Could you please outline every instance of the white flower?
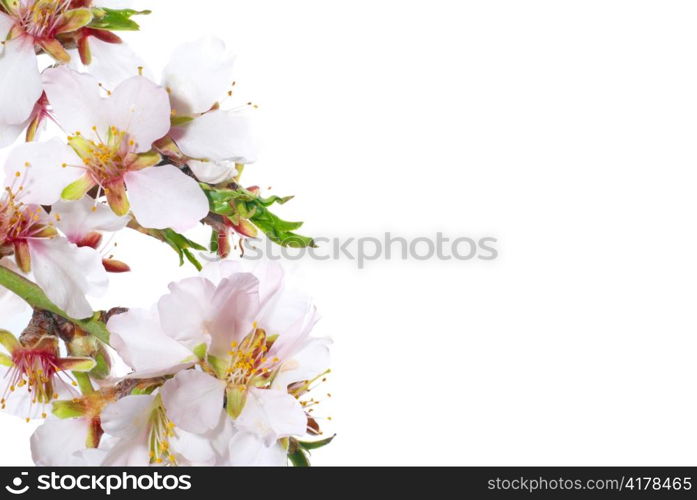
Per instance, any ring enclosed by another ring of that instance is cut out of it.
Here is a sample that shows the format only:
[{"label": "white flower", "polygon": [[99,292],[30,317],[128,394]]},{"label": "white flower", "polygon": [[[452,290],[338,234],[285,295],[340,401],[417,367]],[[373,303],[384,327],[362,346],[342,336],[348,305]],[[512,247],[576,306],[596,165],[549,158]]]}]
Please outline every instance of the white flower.
[{"label": "white flower", "polygon": [[[174,155],[184,154],[184,160],[200,181],[215,184],[231,179],[236,173],[235,164],[253,163],[257,156],[256,144],[252,137],[249,116],[243,111],[250,106],[227,109],[220,108],[220,103],[227,99],[232,92],[234,58],[227,50],[223,41],[209,37],[193,42],[186,43],[175,49],[168,64],[163,71],[162,84],[170,95],[172,110],[176,123],[169,135],[176,143],[178,151]],[[144,64],[133,55],[129,56],[120,48],[123,58],[111,53],[101,58],[109,61],[122,60],[122,63],[90,66],[90,71],[99,82],[111,88],[135,74]],[[99,50],[116,50],[105,45]],[[141,72],[149,74],[146,66]]]},{"label": "white flower", "polygon": [[[134,376],[173,373],[199,364],[204,372],[196,375],[195,385],[181,384],[174,396],[163,390],[162,397],[167,405],[168,418],[175,424],[188,430],[204,410],[198,399],[204,396],[217,411],[225,403],[226,410],[248,452],[252,449],[261,457],[273,456],[278,439],[305,434],[308,422],[306,413],[297,396],[309,386],[308,381],[327,370],[329,340],[309,337],[310,332],[317,320],[316,311],[308,299],[282,290],[282,272],[278,266],[264,266],[252,273],[242,272],[241,265],[231,262],[208,265],[200,277],[186,279],[170,285],[170,293],[161,298],[156,307],[148,311],[134,309],[111,318],[108,324],[113,345],[125,361],[136,370]],[[229,448],[227,461],[236,462],[243,454],[242,450]],[[177,377],[194,377],[180,373]]]},{"label": "white flower", "polygon": [[70,161],[70,151],[65,151],[58,140],[44,143],[31,143],[20,145],[11,152],[5,164],[5,188],[0,196],[0,265],[5,265],[6,255],[13,254],[18,267],[25,273],[32,272],[35,279],[52,301],[73,317],[80,318],[91,316],[92,310],[84,295],[99,295],[106,291],[108,279],[98,253],[91,248],[80,248],[58,235],[52,220],[40,205],[50,205],[59,199],[61,182],[70,182],[71,174],[67,169],[55,168],[51,162]]},{"label": "white flower", "polygon": [[208,201],[196,181],[171,165],[156,166],[162,158],[152,150],[152,143],[167,133],[170,126],[170,110],[168,97],[164,89],[139,76],[132,77],[118,86],[108,98],[101,98],[98,85],[92,76],[78,73],[65,67],[44,71],[44,82],[53,115],[69,136],[67,150],[72,149],[72,159],[61,164],[53,160],[47,160],[55,170],[61,167],[79,178],[62,189],[63,200],[79,200],[96,185],[103,192],[116,215],[126,215],[131,208],[140,225],[155,229],[171,228],[182,231],[193,226],[208,213]]},{"label": "white flower", "polygon": [[59,397],[67,398],[74,397],[76,393],[72,388],[68,377],[61,373],[69,371],[90,371],[95,365],[94,359],[79,357],[60,357],[58,339],[50,336],[33,336],[17,340],[11,333],[0,329],[0,343],[7,353],[0,353],[0,377],[3,381],[0,397],[0,407],[18,416],[25,417],[28,421],[33,418],[46,418],[52,402]]}]

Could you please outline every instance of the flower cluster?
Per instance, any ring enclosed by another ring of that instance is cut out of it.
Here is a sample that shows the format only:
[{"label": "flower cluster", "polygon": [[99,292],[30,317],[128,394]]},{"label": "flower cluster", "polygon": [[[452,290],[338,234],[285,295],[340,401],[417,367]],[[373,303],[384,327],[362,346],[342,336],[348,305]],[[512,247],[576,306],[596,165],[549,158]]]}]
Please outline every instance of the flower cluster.
[{"label": "flower cluster", "polygon": [[[159,81],[114,31],[139,29],[133,17],[150,13],[111,5],[110,0],[0,0],[0,147],[6,147],[0,203],[0,299],[13,294],[33,308],[32,320],[19,336],[0,329],[0,407],[27,420],[45,419],[30,440],[34,461],[40,465],[261,465],[308,464],[308,451],[327,444],[315,413],[317,387],[329,371],[329,340],[310,336],[318,316],[309,298],[285,289],[281,267],[266,265],[251,270],[229,258],[235,239],[266,237],[281,245],[312,246],[314,240],[294,233],[302,224],[279,219],[271,210],[292,197],[262,196],[259,188],[240,185],[244,165],[255,162],[257,153],[250,120],[253,104],[235,105],[234,59],[220,40],[208,37],[176,48]],[[192,277],[169,285],[169,293],[151,308],[93,311],[89,298],[108,293],[109,273],[131,272],[128,264],[110,255],[103,235],[130,230],[163,242],[200,272]],[[183,234],[201,224],[212,231],[207,248]],[[193,251],[216,253],[220,260],[203,268]],[[112,367],[114,355],[131,369],[119,375]]]}]

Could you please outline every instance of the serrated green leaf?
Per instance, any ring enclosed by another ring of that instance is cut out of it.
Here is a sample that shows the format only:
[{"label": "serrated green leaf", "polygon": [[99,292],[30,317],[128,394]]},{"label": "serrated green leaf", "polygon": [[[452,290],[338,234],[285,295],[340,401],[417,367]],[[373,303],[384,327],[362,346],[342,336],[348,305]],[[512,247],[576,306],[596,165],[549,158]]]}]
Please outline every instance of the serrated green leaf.
[{"label": "serrated green leaf", "polygon": [[203,267],[191,252],[190,249],[202,251],[206,251],[206,248],[199,244],[189,239],[173,230],[168,228],[159,232],[165,242],[176,251],[180,259],[180,266],[184,264],[184,260],[186,259],[200,271]]},{"label": "serrated green leaf", "polygon": [[258,204],[256,213],[249,220],[262,231],[274,242],[282,246],[295,248],[316,247],[313,238],[303,236],[292,232],[302,226],[303,222],[289,222],[281,219],[272,213],[263,205]]},{"label": "serrated green leaf", "polygon": [[132,9],[111,9],[102,7],[93,9],[94,18],[88,26],[92,28],[113,31],[137,31],[141,27],[134,21],[130,18],[136,15],[146,15],[152,13],[149,10],[139,11]]},{"label": "serrated green leaf", "polygon": [[317,441],[311,441],[313,442],[305,441],[298,441],[299,446],[306,450],[311,450],[320,448],[325,446],[331,443],[336,436],[336,435],[331,436],[331,437]]}]

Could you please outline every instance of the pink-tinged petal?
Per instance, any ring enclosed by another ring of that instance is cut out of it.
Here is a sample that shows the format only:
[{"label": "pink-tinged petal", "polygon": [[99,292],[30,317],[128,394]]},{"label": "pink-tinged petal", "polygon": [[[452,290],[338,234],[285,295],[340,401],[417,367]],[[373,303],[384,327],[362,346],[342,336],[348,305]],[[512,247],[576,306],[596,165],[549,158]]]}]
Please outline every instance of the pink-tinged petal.
[{"label": "pink-tinged petal", "polygon": [[223,260],[221,261],[217,261],[211,262],[205,265],[199,276],[207,279],[217,287],[222,280],[235,274],[245,272],[246,268],[241,262],[230,260]]},{"label": "pink-tinged petal", "polygon": [[36,466],[65,466],[73,461],[73,454],[86,448],[86,442],[89,424],[89,419],[56,419],[52,418],[47,420],[32,434],[30,442],[32,457]]},{"label": "pink-tinged petal", "polygon": [[6,40],[10,31],[15,23],[14,19],[8,15],[0,11],[0,40]]},{"label": "pink-tinged petal", "polygon": [[283,362],[280,369],[273,382],[273,388],[285,391],[291,383],[299,382],[311,379],[326,371],[330,365],[330,350],[331,340],[324,338],[311,338],[305,342],[305,345],[290,359]]},{"label": "pink-tinged petal", "polygon": [[144,467],[150,465],[150,456],[149,447],[147,441],[147,430],[142,430],[137,433],[135,433],[130,436],[118,439],[106,453],[100,465],[107,467]]},{"label": "pink-tinged petal", "polygon": [[129,437],[135,435],[142,429],[147,428],[155,403],[155,396],[151,395],[130,395],[124,397],[113,403],[106,406],[102,412],[101,417],[101,424],[105,433],[115,437]]},{"label": "pink-tinged petal", "polygon": [[224,161],[218,162],[210,161],[190,160],[186,163],[190,168],[198,180],[210,184],[218,184],[231,179],[237,175],[237,170],[234,162]]},{"label": "pink-tinged petal", "polygon": [[239,432],[229,441],[229,458],[223,465],[248,467],[255,466],[282,467],[288,465],[287,453],[278,443],[274,443],[267,447],[262,440],[254,434],[245,432]]},{"label": "pink-tinged petal", "polygon": [[180,428],[177,428],[174,436],[170,437],[170,449],[176,458],[177,465],[182,466],[211,466],[216,465],[217,455],[215,448],[207,437],[185,431]]},{"label": "pink-tinged petal", "polygon": [[184,367],[192,365],[193,359],[193,353],[175,340],[167,336],[162,330],[155,310],[130,309],[126,313],[115,315],[108,321],[107,327],[111,334],[111,345],[129,366],[135,370],[136,374],[143,376],[158,376],[164,374],[173,373]]},{"label": "pink-tinged petal", "polygon": [[37,101],[41,97],[42,87],[33,40],[27,36],[22,36],[5,42],[0,48],[0,123],[17,124],[25,122],[29,117]]},{"label": "pink-tinged petal", "polygon": [[215,161],[228,161],[245,164],[255,162],[257,155],[257,149],[250,130],[250,120],[248,116],[234,111],[215,110],[197,118],[183,126],[173,129],[172,136],[182,152],[195,159],[205,159]]},{"label": "pink-tinged petal", "polygon": [[154,142],[167,134],[170,128],[170,116],[171,110],[167,93],[163,88],[140,76],[135,76],[125,81],[115,88],[108,101],[109,124],[129,133],[131,139],[135,141],[135,149],[137,153],[147,152],[151,149]]},{"label": "pink-tinged petal", "polygon": [[163,85],[169,90],[172,101],[172,105],[178,115],[188,115],[202,113],[211,109],[214,104],[222,99],[232,89],[234,57],[226,49],[224,42],[216,38],[208,37],[192,42],[186,43],[175,49],[170,60],[163,73]]},{"label": "pink-tinged petal", "polygon": [[225,389],[226,383],[200,371],[188,370],[179,373],[172,379],[166,382],[160,392],[168,417],[177,427],[189,432],[200,434],[210,431],[218,425],[224,400]]},{"label": "pink-tinged petal", "polygon": [[195,277],[182,280],[169,285],[170,293],[162,297],[158,303],[159,315],[163,330],[172,338],[191,349],[203,343],[207,345],[210,343],[210,336],[206,326],[213,313],[211,309],[215,288],[207,279]]},{"label": "pink-tinged petal", "polygon": [[304,410],[296,398],[284,391],[252,388],[249,392],[244,409],[241,414],[235,421],[237,429],[254,434],[264,441],[265,446],[270,446],[280,438],[305,434],[307,425],[307,418]]},{"label": "pink-tinged petal", "polygon": [[197,182],[172,165],[166,165],[129,172],[125,177],[129,198],[133,212],[140,224],[146,228],[159,229],[171,228],[180,231],[187,230],[195,225],[208,214],[209,208],[208,200]]},{"label": "pink-tinged petal", "polygon": [[52,206],[52,214],[56,220],[56,225],[65,236],[73,243],[77,244],[92,235],[103,231],[112,232],[122,229],[128,223],[129,217],[117,217],[108,206],[102,203],[95,203],[92,199],[84,198],[78,201],[59,201]]},{"label": "pink-tinged petal", "polygon": [[130,77],[139,76],[142,68],[142,76],[153,80],[152,74],[143,60],[125,43],[109,43],[94,37],[89,37],[89,44],[92,61],[88,66],[80,65],[77,58],[73,58],[73,63],[78,70],[92,74],[105,89],[112,90]]},{"label": "pink-tinged petal", "polygon": [[108,284],[108,277],[101,263],[101,257],[98,252],[88,247],[80,248],[63,238],[57,237],[49,240],[30,240],[30,249],[33,273],[37,282],[47,294],[48,298],[72,317],[78,319],[90,317],[94,312],[85,296],[86,294],[98,296],[105,292]]},{"label": "pink-tinged petal", "polygon": [[105,111],[105,100],[101,98],[98,83],[93,76],[77,72],[65,66],[46,69],[42,75],[44,89],[52,109],[52,113],[58,123],[68,135],[73,135],[77,132],[89,139],[97,139],[94,126],[104,138],[109,125],[108,115]]},{"label": "pink-tinged petal", "polygon": [[45,142],[34,142],[21,144],[15,147],[10,153],[5,164],[6,185],[22,186],[21,202],[32,204],[50,205],[58,201],[64,188],[85,174],[83,170],[74,166],[83,164],[71,148],[56,138]]},{"label": "pink-tinged petal", "polygon": [[0,148],[6,147],[13,143],[17,139],[27,126],[27,121],[19,124],[8,124],[0,123]]},{"label": "pink-tinged petal", "polygon": [[238,342],[251,332],[253,323],[259,312],[258,280],[251,274],[245,273],[240,273],[224,279],[217,288],[211,303],[211,310],[215,312],[215,316],[208,322],[208,329],[212,337],[210,351],[213,355],[222,356],[228,351],[231,342]]}]

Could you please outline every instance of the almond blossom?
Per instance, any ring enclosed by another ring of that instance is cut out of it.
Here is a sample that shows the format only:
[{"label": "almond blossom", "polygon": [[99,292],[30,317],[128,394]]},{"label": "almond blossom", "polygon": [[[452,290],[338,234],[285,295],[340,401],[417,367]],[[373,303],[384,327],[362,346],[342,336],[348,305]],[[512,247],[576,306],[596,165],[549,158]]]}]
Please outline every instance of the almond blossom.
[{"label": "almond blossom", "polygon": [[[229,180],[237,174],[236,165],[252,163],[257,159],[257,148],[251,132],[248,104],[227,109],[220,105],[233,95],[234,64],[235,58],[226,48],[224,42],[214,37],[208,37],[195,41],[186,43],[176,48],[163,72],[161,80],[170,97],[174,125],[167,136],[170,140],[158,142],[159,150],[174,160],[189,166],[200,181],[215,184]],[[135,54],[122,50],[115,54],[108,45],[101,45],[101,52],[111,51],[101,58],[111,62],[107,65],[90,66],[90,72],[107,88],[115,87],[125,80],[139,73],[149,74],[147,67]]]},{"label": "almond blossom", "polygon": [[[208,266],[200,277],[187,279],[170,285],[170,293],[161,298],[155,310],[134,310],[112,317],[107,326],[112,333],[112,343],[124,360],[140,374],[171,373],[199,364],[203,371],[193,387],[183,383],[172,397],[163,392],[163,399],[177,402],[168,406],[168,418],[175,424],[199,432],[205,431],[191,419],[205,407],[199,403],[202,394],[218,403],[207,405],[214,409],[224,407],[238,434],[236,440],[244,443],[248,453],[272,454],[279,439],[307,433],[308,415],[291,386],[296,382],[305,385],[328,367],[328,340],[309,337],[310,332],[317,320],[315,309],[307,298],[282,290],[282,273],[277,266],[265,266],[254,273],[243,272],[239,264],[227,262]],[[229,460],[234,461],[241,452],[232,442],[228,451]]]},{"label": "almond blossom", "polygon": [[31,418],[46,418],[54,398],[75,396],[76,392],[72,388],[70,377],[62,373],[72,371],[90,371],[95,365],[95,361],[90,358],[76,357],[60,357],[58,338],[39,334],[23,334],[19,340],[6,330],[0,330],[0,343],[7,353],[0,353],[0,377],[3,381],[0,398],[0,408],[26,418],[28,422]]},{"label": "almond blossom", "polygon": [[95,187],[99,195],[102,191],[114,213],[122,217],[131,210],[141,226],[156,229],[172,228],[180,231],[190,228],[208,214],[208,201],[196,181],[171,165],[159,165],[161,156],[152,150],[152,143],[168,132],[170,127],[170,106],[166,91],[143,77],[135,76],[125,81],[105,98],[100,95],[99,85],[93,77],[64,67],[47,70],[43,75],[46,92],[52,109],[52,115],[68,135],[69,147],[79,158],[60,165],[78,178],[73,182],[64,186],[61,197],[66,200],[79,200]]}]

